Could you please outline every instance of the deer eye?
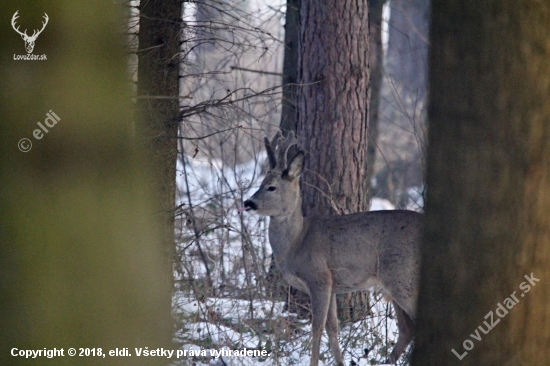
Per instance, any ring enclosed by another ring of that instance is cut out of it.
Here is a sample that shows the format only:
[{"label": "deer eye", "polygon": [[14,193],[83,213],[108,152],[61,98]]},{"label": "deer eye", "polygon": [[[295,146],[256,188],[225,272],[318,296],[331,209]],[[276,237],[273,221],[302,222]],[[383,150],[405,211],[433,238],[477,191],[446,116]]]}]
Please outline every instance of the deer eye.
[{"label": "deer eye", "polygon": [[275,191],[276,189],[277,188],[273,186],[269,186],[271,187],[268,187],[268,191]]}]

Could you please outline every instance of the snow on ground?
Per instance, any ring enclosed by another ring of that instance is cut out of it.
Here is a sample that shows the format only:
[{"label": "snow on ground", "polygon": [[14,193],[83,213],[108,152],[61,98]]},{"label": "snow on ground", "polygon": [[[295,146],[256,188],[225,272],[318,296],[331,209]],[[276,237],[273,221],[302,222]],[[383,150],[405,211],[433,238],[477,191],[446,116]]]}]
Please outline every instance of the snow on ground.
[{"label": "snow on ground", "polygon": [[284,302],[276,302],[261,300],[253,301],[251,305],[249,301],[237,299],[223,298],[207,298],[201,303],[195,300],[191,300],[180,297],[175,300],[177,308],[181,311],[183,315],[192,317],[200,313],[200,311],[210,311],[214,313],[217,318],[229,320],[234,324],[238,324],[250,316],[251,309],[253,309],[253,315],[255,319],[268,319],[275,314],[280,314],[283,312]]},{"label": "snow on ground", "polygon": [[[206,350],[206,357],[184,357],[173,365],[181,365],[192,360],[198,366],[226,365],[230,366],[243,365],[274,365],[309,365],[310,359],[309,343],[311,339],[311,324],[306,321],[297,321],[292,314],[284,313],[284,302],[250,301],[228,298],[208,298],[201,301],[194,300],[189,294],[177,293],[174,297],[174,306],[177,314],[188,319],[183,328],[176,332],[175,339],[182,344],[181,350]],[[373,316],[365,320],[343,327],[339,333],[340,346],[344,353],[346,364],[350,364],[352,360],[358,365],[372,365],[373,358],[361,358],[365,349],[377,343],[395,340],[397,332],[396,321],[384,317],[388,309],[384,302],[380,301],[373,308]],[[265,350],[266,357],[221,356],[223,363],[216,357],[211,356],[210,350],[217,351],[224,350]],[[288,328],[279,328],[279,333],[271,334],[260,330],[270,321],[279,323],[287,319],[300,328],[293,333],[284,333]],[[328,348],[328,339],[325,333],[322,339],[322,353],[327,359],[327,365],[331,364],[331,355]],[[387,340],[380,334],[381,326],[386,321]],[[254,311],[254,323],[251,319],[251,307]],[[272,348],[277,348],[277,354],[272,354]],[[386,343],[376,346],[384,347]],[[372,338],[377,334],[379,338]]]}]

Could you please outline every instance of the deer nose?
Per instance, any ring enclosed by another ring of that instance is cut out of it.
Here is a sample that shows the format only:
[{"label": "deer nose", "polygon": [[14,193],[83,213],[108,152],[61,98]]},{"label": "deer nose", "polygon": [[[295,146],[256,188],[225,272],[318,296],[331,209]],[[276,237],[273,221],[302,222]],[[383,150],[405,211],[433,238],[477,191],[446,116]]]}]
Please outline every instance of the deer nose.
[{"label": "deer nose", "polygon": [[257,204],[250,200],[246,200],[244,203],[244,207],[245,207],[247,211],[251,209],[252,210],[257,210],[258,206],[257,208]]}]

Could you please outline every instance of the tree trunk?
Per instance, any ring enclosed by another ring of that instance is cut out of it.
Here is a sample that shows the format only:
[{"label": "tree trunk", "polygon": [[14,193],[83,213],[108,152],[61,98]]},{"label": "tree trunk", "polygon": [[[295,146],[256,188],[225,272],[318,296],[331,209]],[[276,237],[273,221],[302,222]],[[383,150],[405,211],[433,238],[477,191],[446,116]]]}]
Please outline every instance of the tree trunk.
[{"label": "tree trunk", "polygon": [[[38,55],[47,54],[47,61],[14,61],[5,57],[0,65],[2,79],[0,152],[2,157],[0,181],[1,294],[0,365],[94,365],[158,365],[159,361],[149,357],[135,357],[134,347],[171,348],[173,327],[171,319],[171,262],[161,244],[159,227],[152,222],[151,190],[147,183],[150,173],[145,162],[148,157],[144,151],[136,148],[127,128],[133,121],[130,84],[126,78],[128,69],[127,50],[123,48],[125,40],[120,32],[122,7],[111,2],[41,1],[27,2],[19,13],[25,24],[41,24],[45,9],[50,20],[43,33],[38,37],[34,51]],[[23,40],[9,27],[2,27],[10,33],[2,34],[1,55],[25,54]],[[24,350],[64,349],[63,355],[50,359],[45,355],[33,360],[10,354]],[[18,10],[11,2],[0,2],[0,13],[10,17]],[[108,357],[108,351],[127,347],[134,357]],[[96,356],[78,357],[80,347],[86,348]],[[20,148],[33,147],[27,152],[19,151],[16,145],[21,138],[30,140],[21,143]],[[76,348],[76,357],[69,356],[70,347]],[[37,121],[48,131],[44,133]]]},{"label": "tree trunk", "polygon": [[[369,87],[369,48],[368,9],[366,0],[355,0],[349,2],[327,1],[303,1],[301,11],[301,46],[299,63],[300,85],[298,89],[298,136],[303,147],[308,153],[305,165],[305,173],[302,178],[303,211],[305,215],[328,215],[361,212],[368,210],[367,143],[368,91]],[[356,304],[366,302],[367,296],[363,293],[357,293],[361,299],[349,300],[339,305],[341,318],[348,320],[355,318],[355,312],[361,309]]]},{"label": "tree trunk", "polygon": [[390,5],[391,9],[387,59],[386,72],[400,90],[400,97],[404,99],[409,98],[422,102],[426,97],[427,69],[427,63],[429,12],[429,0],[391,0]]},{"label": "tree trunk", "polygon": [[302,179],[303,206],[304,214],[317,214],[324,215],[360,212],[368,209],[367,194],[368,187],[366,159],[368,102],[367,95],[369,87],[368,12],[366,0],[356,0],[348,3],[325,1],[304,1],[302,7],[302,21],[300,63],[300,84],[298,98],[299,117],[298,124],[298,132],[303,146],[308,153],[305,168],[306,173]]},{"label": "tree trunk", "polygon": [[389,35],[388,44],[384,66],[384,76],[382,82],[382,96],[379,109],[382,118],[379,125],[380,135],[378,146],[383,166],[376,174],[376,197],[388,199],[398,208],[406,208],[410,200],[408,190],[413,187],[420,188],[424,185],[422,172],[424,169],[425,133],[427,114],[427,84],[426,75],[428,46],[429,0],[392,0],[390,4]]},{"label": "tree trunk", "polygon": [[180,42],[181,32],[181,0],[150,0],[141,2],[140,11],[140,18],[137,91],[138,95],[138,107],[140,114],[138,125],[138,135],[152,155],[154,178],[150,185],[155,193],[155,208],[154,213],[159,219],[164,231],[164,246],[168,252],[173,252],[174,236],[175,182],[177,154],[177,131],[179,120],[179,104],[177,98],[179,94]]},{"label": "tree trunk", "polygon": [[372,181],[374,170],[374,166],[376,159],[378,134],[380,97],[381,91],[383,70],[384,72],[383,63],[384,57],[382,43],[382,24],[383,8],[386,0],[368,0],[369,16],[369,49],[370,57],[369,61],[370,73],[370,93],[369,97],[370,101],[369,109],[368,126],[367,169],[367,181],[369,185],[368,197],[370,202],[373,196]]},{"label": "tree trunk", "polygon": [[413,353],[413,365],[542,365],[548,363],[550,344],[550,206],[550,60],[550,3],[535,1],[439,1],[434,1],[432,15],[430,69],[430,131],[428,157],[428,190],[418,313],[416,343]]},{"label": "tree trunk", "polygon": [[[296,131],[297,116],[296,101],[296,92],[298,80],[298,64],[300,33],[300,16],[301,0],[287,0],[285,19],[285,42],[283,68],[283,81],[282,108],[280,124],[280,128],[284,136],[287,136],[289,131]],[[284,299],[286,304],[285,310],[297,314],[302,318],[306,318],[310,316],[309,301],[309,296],[291,287],[285,282],[281,273],[275,263],[273,255],[272,256],[267,278],[268,280],[268,290],[273,298]],[[296,153],[296,147],[291,147],[287,155],[292,156]]]},{"label": "tree trunk", "polygon": [[286,137],[288,131],[296,131],[297,112],[296,107],[296,91],[298,79],[298,60],[299,50],[300,28],[300,14],[301,0],[287,0],[286,11],[285,36],[285,42],[283,66],[283,85],[282,106],[280,127]]}]

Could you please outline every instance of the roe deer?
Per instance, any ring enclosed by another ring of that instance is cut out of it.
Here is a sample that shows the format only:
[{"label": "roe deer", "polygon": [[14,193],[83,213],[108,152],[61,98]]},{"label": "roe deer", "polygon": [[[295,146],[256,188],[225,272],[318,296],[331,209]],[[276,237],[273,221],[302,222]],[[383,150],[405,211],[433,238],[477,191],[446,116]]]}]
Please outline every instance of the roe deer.
[{"label": "roe deer", "polygon": [[244,204],[241,209],[270,217],[269,239],[277,265],[286,281],[292,286],[310,295],[312,307],[312,347],[311,366],[318,366],[321,335],[325,326],[331,351],[338,366],[345,366],[338,342],[338,324],[335,294],[364,290],[376,285],[380,286],[391,296],[398,322],[399,338],[388,360],[394,364],[412,339],[419,278],[419,246],[422,215],[416,212],[403,210],[366,212],[346,215],[319,217],[306,217],[302,216],[299,178],[303,170],[304,152],[299,150],[287,164],[287,154],[290,147],[298,144],[294,134],[290,133],[285,140],[279,131],[271,142],[264,138],[270,168],[259,188]]}]

